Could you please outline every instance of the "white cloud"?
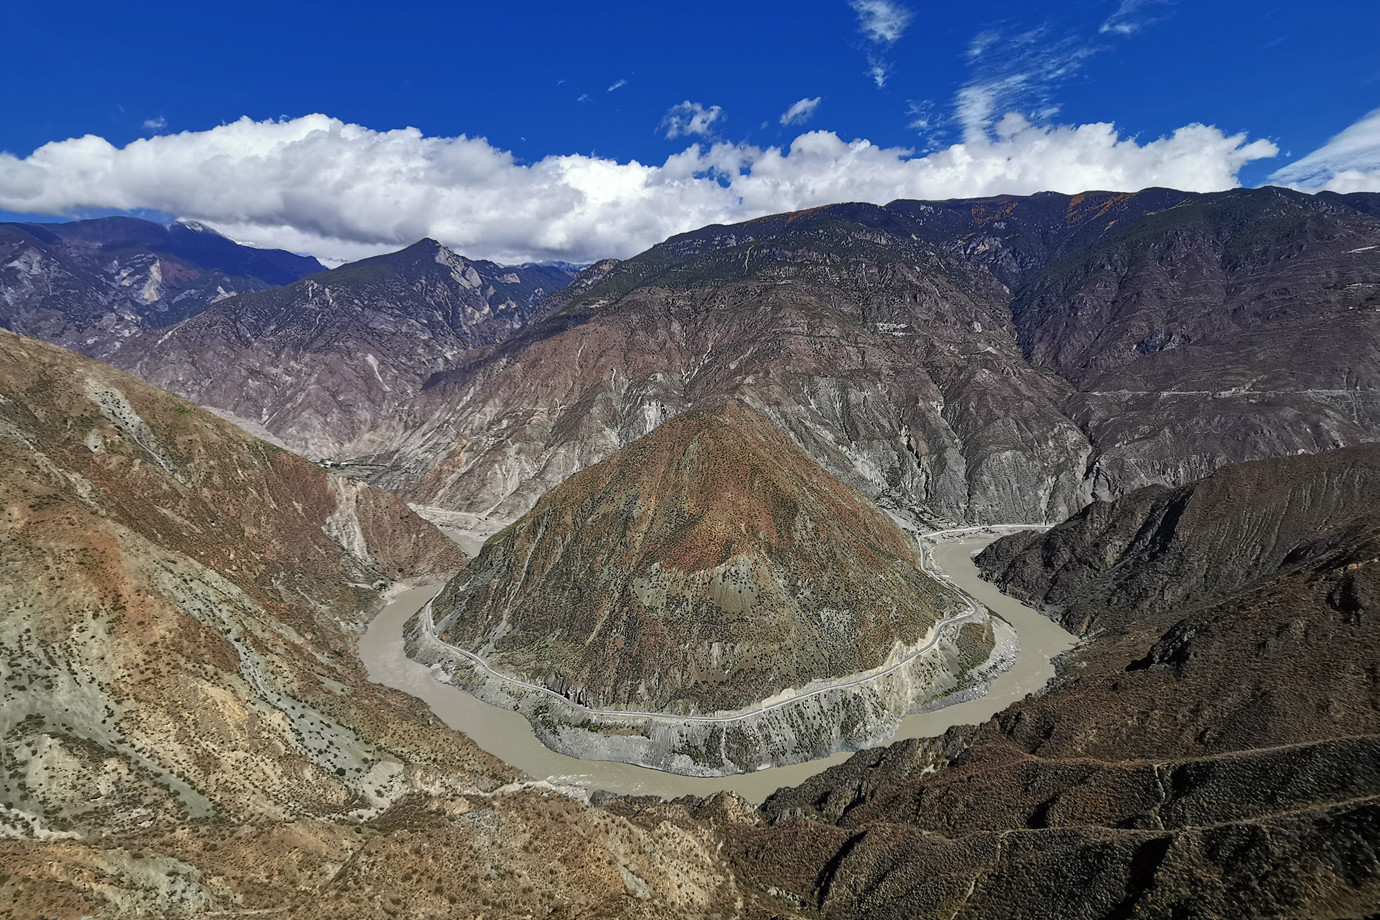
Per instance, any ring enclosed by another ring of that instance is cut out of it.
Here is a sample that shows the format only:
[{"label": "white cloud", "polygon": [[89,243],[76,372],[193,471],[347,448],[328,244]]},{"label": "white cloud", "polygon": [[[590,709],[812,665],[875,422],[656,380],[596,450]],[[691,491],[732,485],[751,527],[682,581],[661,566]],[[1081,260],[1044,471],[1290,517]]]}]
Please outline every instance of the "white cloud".
[{"label": "white cloud", "polygon": [[993,133],[923,155],[818,131],[801,134],[787,148],[694,144],[657,166],[579,155],[554,155],[526,164],[479,137],[428,137],[412,128],[380,132],[318,114],[284,121],[239,121],[207,130],[144,138],[119,148],[96,136],[53,142],[22,158],[0,153],[0,210],[61,215],[80,208],[153,209],[200,221],[237,240],[307,252],[329,259],[352,259],[400,247],[428,235],[472,257],[512,262],[557,258],[582,261],[608,256],[626,257],[681,231],[839,201],[885,202],[898,198],[944,198],[1041,191],[1131,190],[1156,184],[1199,191],[1236,187],[1238,171],[1248,162],[1275,154],[1274,144],[1194,124],[1152,142],[1120,137],[1110,123],[1036,128],[1016,114],[997,120]]},{"label": "white cloud", "polygon": [[142,123],[145,130],[154,131],[158,131],[166,128],[167,124],[166,118],[161,115],[155,118],[147,119]]},{"label": "white cloud", "polygon": [[625,79],[619,79],[607,88],[606,92],[613,92],[627,85],[628,81]]},{"label": "white cloud", "polygon": [[899,40],[913,18],[913,13],[905,7],[890,0],[851,0],[850,5],[857,16],[859,31],[874,47],[866,53],[868,64],[867,74],[879,89],[885,88],[891,72],[891,64],[881,52],[887,50]]},{"label": "white cloud", "polygon": [[779,123],[784,126],[805,123],[812,118],[821,101],[822,97],[803,98],[792,105],[780,116]]},{"label": "white cloud", "polygon": [[1312,192],[1326,190],[1344,193],[1364,191],[1380,192],[1380,108],[1377,108],[1329,140],[1326,145],[1273,173],[1269,178],[1270,182]]},{"label": "white cloud", "polygon": [[914,14],[905,7],[890,0],[851,0],[850,5],[858,17],[860,31],[870,41],[884,45],[890,45],[898,41],[912,20]]},{"label": "white cloud", "polygon": [[890,76],[891,67],[890,62],[869,54],[867,74],[874,82],[878,89],[884,89]]},{"label": "white cloud", "polygon": [[907,127],[925,133],[933,131],[937,126],[938,119],[934,100],[925,100],[908,100],[906,114],[908,119]]},{"label": "white cloud", "polygon": [[589,102],[591,98],[588,93],[583,93],[577,98],[577,102]]},{"label": "white cloud", "polygon": [[1075,76],[1100,49],[1077,35],[1054,35],[1048,26],[1042,25],[1023,32],[982,32],[973,38],[965,54],[973,72],[955,98],[955,119],[963,129],[965,137],[971,140],[987,134],[999,118],[1012,110],[1042,123],[1051,119],[1059,112],[1055,91]]},{"label": "white cloud", "polygon": [[722,108],[716,105],[708,107],[686,100],[669,109],[658,126],[664,130],[667,139],[691,135],[707,136],[713,133],[713,125],[723,117]]}]

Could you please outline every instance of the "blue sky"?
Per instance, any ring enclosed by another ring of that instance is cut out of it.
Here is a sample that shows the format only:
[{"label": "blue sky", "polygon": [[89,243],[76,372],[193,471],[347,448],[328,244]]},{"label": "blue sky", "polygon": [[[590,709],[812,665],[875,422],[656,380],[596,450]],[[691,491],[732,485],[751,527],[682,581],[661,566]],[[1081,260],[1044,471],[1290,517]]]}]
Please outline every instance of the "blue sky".
[{"label": "blue sky", "polygon": [[[504,259],[626,256],[679,229],[831,201],[1170,184],[1203,189],[1274,181],[1344,190],[1380,189],[1380,97],[1380,3],[1290,4],[1140,0],[935,5],[891,0],[736,5],[470,3],[6,4],[0,11],[0,84],[7,88],[0,149],[0,207],[11,213],[77,214],[146,209],[199,219],[240,239],[312,252],[329,259],[353,258],[432,234],[470,254]],[[1347,128],[1352,141],[1328,147]]]}]

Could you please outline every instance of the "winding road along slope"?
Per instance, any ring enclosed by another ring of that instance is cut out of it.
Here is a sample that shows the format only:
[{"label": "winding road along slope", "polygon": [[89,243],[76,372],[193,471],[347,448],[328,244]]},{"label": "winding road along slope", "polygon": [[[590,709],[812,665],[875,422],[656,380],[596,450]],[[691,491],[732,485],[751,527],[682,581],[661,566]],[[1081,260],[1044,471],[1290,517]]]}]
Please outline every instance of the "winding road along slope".
[{"label": "winding road along slope", "polygon": [[[542,783],[584,791],[602,790],[631,795],[707,795],[725,789],[757,803],[781,786],[794,784],[848,758],[848,752],[793,765],[724,777],[685,777],[618,762],[583,760],[553,752],[538,741],[524,715],[487,704],[457,688],[437,681],[427,667],[406,657],[402,630],[412,615],[425,607],[425,624],[431,627],[429,602],[438,586],[417,587],[400,595],[373,620],[359,647],[372,681],[406,692],[424,701],[448,725],[469,735],[479,746]],[[979,578],[970,557],[998,535],[1032,525],[994,525],[922,535],[922,565],[927,573],[964,597],[968,610],[937,625],[932,642],[895,663],[750,710],[722,716],[695,717],[610,710],[610,715],[674,719],[678,721],[733,721],[825,692],[870,681],[901,666],[937,643],[941,629],[975,615],[981,605],[994,611],[1016,627],[1022,648],[1015,665],[996,680],[985,697],[906,718],[895,738],[936,736],[952,725],[981,722],[1044,684],[1054,672],[1049,660],[1072,645],[1075,639],[1047,618],[1003,594]],[[455,648],[497,676],[533,690],[558,696],[554,691],[492,671],[476,656]]]}]

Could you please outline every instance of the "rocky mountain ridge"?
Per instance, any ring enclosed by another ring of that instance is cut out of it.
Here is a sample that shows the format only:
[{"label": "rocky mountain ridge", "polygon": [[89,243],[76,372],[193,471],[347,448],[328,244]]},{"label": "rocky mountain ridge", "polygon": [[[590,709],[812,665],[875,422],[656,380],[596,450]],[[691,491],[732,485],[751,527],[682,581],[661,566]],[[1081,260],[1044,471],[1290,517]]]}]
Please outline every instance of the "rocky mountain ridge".
[{"label": "rocky mountain ridge", "polygon": [[547,294],[564,286],[574,274],[572,267],[541,265],[505,266],[465,259],[433,240],[423,240],[401,251],[353,262],[279,288],[222,300],[200,314],[164,331],[133,336],[108,358],[112,363],[160,386],[263,428],[295,451],[317,459],[365,453],[402,436],[399,409],[418,396],[430,377],[474,349],[499,341],[525,325]]},{"label": "rocky mountain ridge", "polygon": [[0,223],[0,327],[60,344],[102,358],[139,330],[163,328],[200,312],[215,302],[238,293],[283,285],[325,268],[314,259],[278,250],[266,250],[240,245],[201,225],[179,221],[166,226],[134,218],[114,217],[49,224]]},{"label": "rocky mountain ridge", "polygon": [[[372,480],[423,507],[443,508],[496,530],[529,509],[543,492],[645,433],[668,416],[725,398],[737,399],[772,418],[828,471],[883,505],[922,521],[1058,521],[1096,497],[1114,497],[1149,483],[1181,484],[1228,462],[1365,442],[1377,433],[1376,362],[1380,340],[1380,228],[1370,196],[1311,196],[1269,188],[1198,195],[1155,189],[1135,193],[833,206],[684,234],[625,262],[603,267],[544,320],[434,378],[409,412],[406,435],[362,464]],[[1318,348],[1291,348],[1300,336]]]}]

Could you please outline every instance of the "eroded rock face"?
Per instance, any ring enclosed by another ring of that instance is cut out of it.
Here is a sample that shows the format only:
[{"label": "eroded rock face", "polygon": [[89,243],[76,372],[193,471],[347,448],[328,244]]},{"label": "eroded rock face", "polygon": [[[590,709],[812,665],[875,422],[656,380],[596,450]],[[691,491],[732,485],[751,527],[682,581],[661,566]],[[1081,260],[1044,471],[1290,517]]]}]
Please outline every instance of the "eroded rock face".
[{"label": "eroded rock face", "polygon": [[464,258],[432,240],[424,240],[404,250],[356,262],[269,291],[227,299],[174,328],[132,338],[107,360],[153,383],[260,428],[291,449],[316,459],[368,453],[399,438],[407,428],[398,408],[416,398],[431,375],[451,365],[472,349],[497,342],[524,325],[546,295],[564,286],[576,273],[570,266],[532,265],[506,267]]},{"label": "eroded rock face", "polygon": [[411,408],[407,435],[372,458],[375,481],[422,506],[442,507],[500,527],[526,512],[543,492],[678,413],[730,396],[767,414],[827,470],[885,506],[925,521],[1059,521],[1095,497],[1114,498],[1147,484],[1180,485],[1226,463],[1365,442],[1380,434],[1375,363],[1380,347],[1380,233],[1371,196],[1307,196],[1270,188],[1199,196],[1159,189],[1133,194],[1042,195],[961,202],[836,206],[685,234],[601,272],[561,298],[548,319],[440,376]]},{"label": "eroded rock face", "polygon": [[553,317],[435,381],[413,408],[418,423],[399,444],[369,460],[381,471],[372,480],[420,505],[465,510],[506,524],[527,511],[543,492],[683,411],[733,398],[765,414],[832,474],[887,507],[932,520],[1040,520],[1061,517],[1085,503],[1082,480],[1089,445],[1077,427],[1060,413],[1067,385],[1028,366],[1015,340],[1000,282],[930,243],[830,218],[828,208],[787,227],[780,237],[739,237],[757,228],[715,228],[679,238],[618,266]]}]

